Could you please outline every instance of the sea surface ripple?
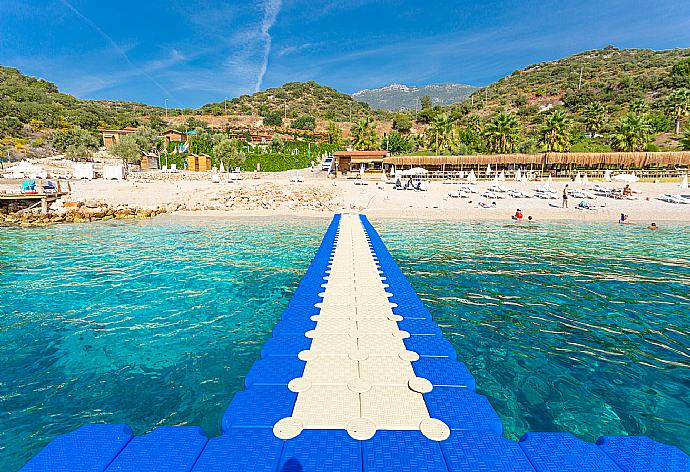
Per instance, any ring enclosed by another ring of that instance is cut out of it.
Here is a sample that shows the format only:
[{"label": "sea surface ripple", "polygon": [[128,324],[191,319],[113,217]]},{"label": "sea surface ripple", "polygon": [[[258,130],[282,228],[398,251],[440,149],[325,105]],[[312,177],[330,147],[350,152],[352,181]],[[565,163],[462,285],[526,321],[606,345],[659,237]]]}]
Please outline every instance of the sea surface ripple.
[{"label": "sea surface ripple", "polygon": [[[261,219],[213,220],[159,218],[151,221],[125,221],[31,229],[0,228],[0,419],[0,470],[15,470],[53,438],[90,422],[127,423],[140,435],[160,425],[199,425],[210,435],[220,434],[220,419],[287,304],[325,231],[328,219]],[[515,439],[526,431],[569,431],[590,441],[601,435],[640,434],[690,450],[690,226],[667,226],[653,233],[641,227],[552,223],[518,227],[495,222],[477,223],[383,220],[373,222],[399,264],[476,379],[478,391],[487,396],[503,421],[507,437]]]}]

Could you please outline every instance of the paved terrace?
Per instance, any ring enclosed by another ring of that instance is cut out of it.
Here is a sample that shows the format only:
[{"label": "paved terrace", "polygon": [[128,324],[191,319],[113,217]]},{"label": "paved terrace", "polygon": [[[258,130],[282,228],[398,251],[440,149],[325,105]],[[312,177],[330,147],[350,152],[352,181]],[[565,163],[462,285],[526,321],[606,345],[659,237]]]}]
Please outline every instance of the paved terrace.
[{"label": "paved terrace", "polygon": [[144,471],[244,472],[371,471],[546,471],[611,472],[690,471],[690,458],[675,447],[663,445],[644,437],[602,437],[594,444],[583,442],[568,433],[526,433],[518,443],[502,438],[502,424],[486,398],[475,393],[475,382],[408,283],[368,220],[358,214],[336,214],[310,267],[257,361],[246,377],[245,390],[236,394],[222,419],[223,435],[209,440],[199,427],[158,427],[147,435],[134,437],[127,425],[88,425],[54,440],[21,470],[26,471]]}]

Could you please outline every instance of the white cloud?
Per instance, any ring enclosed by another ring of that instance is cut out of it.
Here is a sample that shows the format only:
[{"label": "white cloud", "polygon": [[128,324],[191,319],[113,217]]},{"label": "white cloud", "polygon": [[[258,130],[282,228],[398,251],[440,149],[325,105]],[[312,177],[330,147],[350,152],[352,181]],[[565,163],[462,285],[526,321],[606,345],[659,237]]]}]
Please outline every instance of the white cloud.
[{"label": "white cloud", "polygon": [[274,25],[282,6],[282,0],[265,0],[263,5],[264,9],[264,16],[261,25],[261,35],[264,41],[264,46],[263,57],[257,77],[254,89],[255,93],[259,91],[263,83],[263,79],[267,70],[272,46],[272,38],[270,34],[270,28]]}]

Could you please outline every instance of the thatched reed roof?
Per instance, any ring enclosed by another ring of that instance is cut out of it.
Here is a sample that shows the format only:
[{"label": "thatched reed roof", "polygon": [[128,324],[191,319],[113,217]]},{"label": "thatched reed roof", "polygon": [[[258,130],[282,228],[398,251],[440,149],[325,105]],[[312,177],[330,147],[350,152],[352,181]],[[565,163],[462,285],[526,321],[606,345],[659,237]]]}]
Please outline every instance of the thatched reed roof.
[{"label": "thatched reed roof", "polygon": [[615,166],[640,168],[652,165],[690,165],[690,152],[628,152],[626,153],[556,153],[534,154],[494,154],[451,156],[392,156],[384,159],[382,163],[401,166],[488,165],[534,164],[538,165],[547,164],[572,164],[584,166],[611,165]]},{"label": "thatched reed roof", "polygon": [[516,164],[541,164],[543,161],[543,155],[539,154],[491,154],[489,155],[472,155],[450,156],[394,156],[385,158],[383,162],[387,164],[416,166],[425,165],[474,165],[481,164],[485,165]]},{"label": "thatched reed roof", "polygon": [[690,152],[620,152],[618,153],[547,153],[545,156],[547,164],[575,164],[589,166],[600,165],[598,164],[640,168],[652,165],[685,165],[690,164]]}]

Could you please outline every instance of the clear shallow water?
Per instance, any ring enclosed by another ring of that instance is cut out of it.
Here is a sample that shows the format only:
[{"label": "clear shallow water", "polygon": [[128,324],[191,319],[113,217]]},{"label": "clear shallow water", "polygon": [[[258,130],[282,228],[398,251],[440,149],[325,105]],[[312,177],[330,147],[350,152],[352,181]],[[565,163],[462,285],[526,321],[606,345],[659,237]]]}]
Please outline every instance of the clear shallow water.
[{"label": "clear shallow water", "polygon": [[[52,438],[88,422],[128,423],[139,435],[158,425],[190,424],[202,426],[210,435],[219,434],[221,417],[294,291],[326,228],[328,220],[255,219],[231,221],[167,220],[161,218],[145,222],[118,222],[24,230],[0,227],[0,470],[16,470]],[[690,226],[673,226],[651,233],[640,228],[605,225],[545,224],[525,229],[492,223],[373,221],[398,262],[476,379],[479,391],[488,396],[503,421],[508,437],[517,438],[527,430],[568,430],[590,441],[602,434],[642,434],[690,450]]]},{"label": "clear shallow water", "polygon": [[500,223],[397,222],[373,221],[411,283],[476,379],[478,391],[487,396],[503,421],[507,437],[518,439],[525,431],[569,431],[591,442],[601,435],[646,435],[690,452],[690,226],[668,226],[654,233],[641,227],[552,223],[517,227]]}]

